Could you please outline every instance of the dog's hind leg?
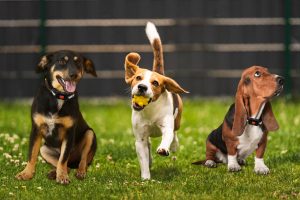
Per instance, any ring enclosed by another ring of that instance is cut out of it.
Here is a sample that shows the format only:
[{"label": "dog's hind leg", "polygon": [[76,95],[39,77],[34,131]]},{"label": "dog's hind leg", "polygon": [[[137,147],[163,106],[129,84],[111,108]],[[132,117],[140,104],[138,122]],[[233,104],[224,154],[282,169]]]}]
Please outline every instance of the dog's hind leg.
[{"label": "dog's hind leg", "polygon": [[59,149],[51,148],[46,145],[43,145],[40,149],[40,151],[41,155],[46,162],[50,164],[54,167],[47,175],[48,178],[52,180],[55,180],[56,178],[56,169],[58,161],[60,155],[60,151]]},{"label": "dog's hind leg", "polygon": [[216,162],[216,153],[219,151],[218,148],[209,141],[207,141],[206,144],[206,160],[204,164],[207,167],[212,168],[217,167]]},{"label": "dog's hind leg", "polygon": [[149,168],[153,167],[152,166],[152,160],[151,147],[151,142],[149,137],[148,143],[149,157]]},{"label": "dog's hind leg", "polygon": [[179,147],[179,141],[177,135],[176,131],[175,133],[174,131],[174,137],[170,147],[170,151],[172,152],[176,152]]},{"label": "dog's hind leg", "polygon": [[81,180],[85,178],[87,170],[88,165],[92,162],[94,156],[96,151],[96,138],[95,133],[91,130],[87,130],[82,141],[77,149],[77,151],[72,152],[69,159],[69,163],[76,162],[76,160],[80,160],[75,176],[76,176],[76,178]]},{"label": "dog's hind leg", "polygon": [[55,167],[57,166],[58,161],[60,154],[60,150],[58,149],[53,148],[46,146],[48,145],[43,145],[40,149],[41,156],[42,156],[45,161]]}]

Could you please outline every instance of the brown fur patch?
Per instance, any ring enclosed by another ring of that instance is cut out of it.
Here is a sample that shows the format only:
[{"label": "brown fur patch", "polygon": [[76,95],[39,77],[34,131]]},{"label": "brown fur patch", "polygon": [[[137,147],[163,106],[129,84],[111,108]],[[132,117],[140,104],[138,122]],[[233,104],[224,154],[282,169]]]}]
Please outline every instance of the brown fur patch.
[{"label": "brown fur patch", "polygon": [[183,105],[181,97],[177,94],[178,98],[178,113],[175,119],[174,128],[175,132],[177,130],[179,130],[181,122],[181,118],[183,109]]},{"label": "brown fur patch", "polygon": [[35,124],[39,127],[40,127],[45,124],[48,125],[50,123],[59,124],[68,129],[69,128],[73,126],[74,122],[73,118],[72,118],[68,116],[63,117],[59,117],[56,115],[51,116],[53,117],[48,117],[41,114],[35,113],[33,116],[33,120]]},{"label": "brown fur patch", "polygon": [[160,39],[156,39],[158,38],[154,39],[153,44],[152,43],[154,57],[153,62],[153,71],[158,73],[164,75],[164,63],[163,54],[162,45]]},{"label": "brown fur patch", "polygon": [[24,170],[18,174],[16,176],[17,179],[22,180],[28,180],[32,178],[34,174],[35,170],[36,163],[42,139],[41,135],[38,135],[34,142],[32,149],[31,156],[30,154],[30,159],[27,164]]},{"label": "brown fur patch", "polygon": [[255,114],[259,111],[261,105],[272,97],[277,89],[277,85],[276,76],[268,72],[267,68],[262,67],[258,66],[253,66],[243,71],[241,79],[239,83],[238,88],[235,99],[235,113],[233,125],[233,130],[232,130],[235,135],[239,135],[243,133],[246,122],[247,117],[253,116]]}]

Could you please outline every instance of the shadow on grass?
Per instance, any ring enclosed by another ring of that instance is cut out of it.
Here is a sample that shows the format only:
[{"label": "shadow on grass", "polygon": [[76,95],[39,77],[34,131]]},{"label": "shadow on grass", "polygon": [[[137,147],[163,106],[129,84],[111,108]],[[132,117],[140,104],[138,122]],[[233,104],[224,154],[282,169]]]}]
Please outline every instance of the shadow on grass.
[{"label": "shadow on grass", "polygon": [[171,181],[175,178],[181,176],[182,174],[181,170],[174,166],[160,166],[151,170],[151,174],[154,179],[162,181]]}]

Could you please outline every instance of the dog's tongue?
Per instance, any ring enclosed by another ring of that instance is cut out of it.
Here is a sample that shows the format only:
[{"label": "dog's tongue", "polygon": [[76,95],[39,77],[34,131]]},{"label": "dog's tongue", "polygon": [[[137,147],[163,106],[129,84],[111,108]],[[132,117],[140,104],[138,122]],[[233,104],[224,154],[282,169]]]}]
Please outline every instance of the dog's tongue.
[{"label": "dog's tongue", "polygon": [[67,81],[65,81],[65,87],[66,85],[65,89],[68,90],[66,91],[72,93],[76,90],[76,86],[75,82]]}]

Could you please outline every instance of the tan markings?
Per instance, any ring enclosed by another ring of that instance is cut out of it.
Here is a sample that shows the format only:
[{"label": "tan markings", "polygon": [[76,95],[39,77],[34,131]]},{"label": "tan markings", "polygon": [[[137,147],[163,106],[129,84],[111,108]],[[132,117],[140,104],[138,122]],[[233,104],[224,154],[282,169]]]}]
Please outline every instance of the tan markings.
[{"label": "tan markings", "polygon": [[[161,75],[155,72],[153,72],[150,79],[151,88],[153,92],[153,96],[152,101],[156,101],[159,97],[165,90],[164,81],[164,76]],[[159,84],[160,85],[156,86],[152,83],[155,81],[157,81]]]},{"label": "tan markings", "polygon": [[163,75],[164,75],[164,65],[163,54],[162,45],[160,39],[156,38],[157,39],[154,39],[152,46],[154,56],[153,63],[153,68],[152,70]]},{"label": "tan markings", "polygon": [[268,133],[264,132],[260,142],[258,145],[258,148],[256,150],[256,157],[259,158],[263,158],[267,143],[267,134]]},{"label": "tan markings", "polygon": [[65,56],[64,59],[66,61],[70,60],[69,59],[68,56]]},{"label": "tan markings", "polygon": [[238,85],[238,88],[235,99],[235,112],[233,126],[232,130],[235,135],[241,135],[244,130],[247,117],[252,117],[250,116],[256,115],[262,104],[270,97],[272,97],[277,88],[276,76],[274,74],[270,74],[266,68],[258,66],[253,66],[243,71],[241,78]]},{"label": "tan markings", "polygon": [[16,176],[17,179],[22,180],[28,180],[32,178],[34,174],[35,170],[35,167],[38,155],[41,142],[42,138],[40,134],[39,133],[35,141],[34,142],[32,149],[32,152],[30,156],[30,159],[27,164],[24,170],[18,174]]},{"label": "tan markings", "polygon": [[83,179],[85,177],[87,168],[87,161],[89,152],[90,152],[93,141],[94,135],[93,131],[89,130],[85,133],[84,142],[83,146],[84,145],[81,155],[81,160],[79,164],[79,166],[76,173],[76,177],[80,179]]},{"label": "tan markings", "polygon": [[58,81],[56,77],[58,76],[63,77],[64,77],[64,73],[60,71],[54,71],[52,74],[52,83],[51,83],[53,88],[54,88],[62,92],[64,92],[64,90],[62,86]]},{"label": "tan markings", "polygon": [[38,65],[39,67],[43,69],[48,62],[47,57],[45,56],[43,56]]},{"label": "tan markings", "polygon": [[35,124],[39,127],[40,127],[44,124],[48,125],[59,124],[63,126],[67,129],[73,126],[74,122],[73,118],[69,117],[70,116],[62,117],[58,117],[57,115],[53,115],[50,117],[45,116],[37,113],[33,115],[33,119]]},{"label": "tan markings", "polygon": [[67,167],[68,159],[63,164],[62,162],[66,148],[67,140],[63,140],[61,147],[61,151],[57,165],[56,174],[57,174],[56,179],[57,182],[64,184],[69,183],[69,180]]},{"label": "tan markings", "polygon": [[46,123],[45,116],[37,113],[38,114],[34,114],[33,116],[33,120],[35,124],[39,127],[43,124],[45,124]]},{"label": "tan markings", "polygon": [[174,128],[175,132],[177,130],[179,130],[181,121],[181,117],[183,108],[183,105],[181,97],[178,95],[178,113],[175,119]]},{"label": "tan markings", "polygon": [[67,117],[60,117],[55,120],[55,123],[63,125],[66,129],[67,129],[73,126],[74,122],[74,121],[71,117],[65,116]]},{"label": "tan markings", "polygon": [[78,60],[78,57],[76,56],[74,56],[73,60],[76,61]]},{"label": "tan markings", "polygon": [[50,72],[53,73],[54,72],[55,66],[54,64],[52,67],[51,65]]}]

